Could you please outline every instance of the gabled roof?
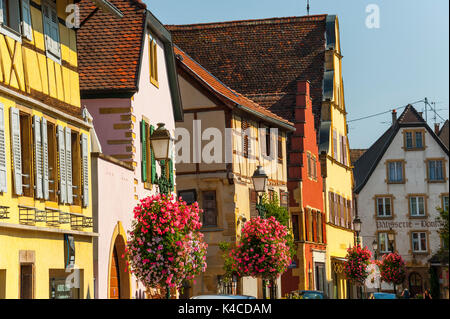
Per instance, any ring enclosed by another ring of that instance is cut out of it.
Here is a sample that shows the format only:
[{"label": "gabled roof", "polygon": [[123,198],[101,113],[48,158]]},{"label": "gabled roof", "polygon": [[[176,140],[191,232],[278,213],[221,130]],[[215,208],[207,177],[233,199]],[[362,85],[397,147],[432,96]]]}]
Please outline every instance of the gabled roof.
[{"label": "gabled roof", "polygon": [[[111,0],[109,1],[123,13],[123,17],[119,19],[110,14],[100,10],[88,18],[83,26],[77,32],[78,59],[80,78],[80,88],[82,96],[87,93],[94,92],[132,92],[137,90],[137,85],[141,51],[141,45],[145,28],[146,6],[139,0]],[[81,21],[88,17],[97,7],[90,2],[80,1]]]},{"label": "gabled roof", "polygon": [[292,131],[295,130],[294,124],[262,107],[253,101],[232,89],[228,87],[182,50],[176,46],[174,46],[174,51],[178,62],[181,67],[198,81],[211,92],[217,96],[220,100],[224,101],[226,105],[238,108],[247,113],[251,113],[256,116],[264,120],[283,127]]},{"label": "gabled roof", "polygon": [[400,116],[370,148],[355,162],[353,171],[355,184],[355,193],[359,193],[365,185],[394,138],[398,132],[402,127],[425,127],[430,135],[432,136],[445,152],[448,156],[449,150],[429,126],[423,118],[412,105],[408,105]]},{"label": "gabled roof", "polygon": [[311,95],[313,102],[313,109],[317,122],[320,118],[323,95],[323,87],[325,60],[327,21],[327,15],[317,15],[313,16],[292,17],[252,20],[186,25],[170,25],[166,27],[171,31],[174,43],[230,87],[251,99],[263,107],[269,108],[275,113],[291,121],[295,120],[292,109],[295,105],[296,93],[296,84],[298,80],[309,80],[311,84]]},{"label": "gabled roof", "polygon": [[446,120],[438,135],[442,142],[449,148],[449,120]]}]

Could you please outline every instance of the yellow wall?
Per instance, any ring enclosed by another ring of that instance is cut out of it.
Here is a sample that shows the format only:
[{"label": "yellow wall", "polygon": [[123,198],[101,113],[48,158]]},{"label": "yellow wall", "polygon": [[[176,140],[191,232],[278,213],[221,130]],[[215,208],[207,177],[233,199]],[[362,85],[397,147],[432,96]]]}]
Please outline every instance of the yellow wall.
[{"label": "yellow wall", "polygon": [[[67,223],[55,228],[44,223],[38,223],[34,226],[19,225],[19,205],[32,206],[41,211],[50,206],[64,212],[80,213],[87,217],[92,217],[91,203],[87,208],[75,207],[57,203],[49,204],[43,200],[14,196],[10,125],[10,108],[19,106],[29,109],[32,115],[46,116],[54,119],[56,124],[65,127],[69,125],[88,136],[88,145],[90,145],[89,127],[80,120],[61,112],[66,107],[80,107],[79,80],[77,69],[77,57],[75,32],[59,23],[61,47],[61,65],[46,57],[42,21],[42,13],[32,5],[31,10],[33,34],[33,41],[31,42],[22,37],[22,43],[0,33],[0,90],[0,103],[4,104],[5,134],[7,167],[12,167],[7,172],[7,183],[8,191],[0,194],[0,205],[9,207],[9,219],[0,220],[0,297],[19,298],[19,250],[35,251],[35,298],[49,298],[49,269],[64,270],[64,233],[74,234],[75,243],[75,265],[84,271],[81,298],[93,297],[93,257],[91,229],[75,230]],[[74,2],[69,0],[57,0],[58,17],[65,21],[65,5]],[[88,201],[92,202],[91,182]],[[59,111],[55,111],[55,104],[59,105]],[[91,170],[90,156],[89,158],[89,174]],[[39,5],[41,0],[35,0]],[[2,291],[6,284],[6,289]]]},{"label": "yellow wall", "polygon": [[[326,51],[326,68],[334,70],[334,85],[333,98],[330,103],[325,102],[322,109],[326,115],[331,121],[331,128],[329,134],[329,147],[326,162],[327,178],[323,180],[325,185],[324,204],[328,223],[326,224],[327,240],[327,278],[330,283],[333,280],[332,275],[332,257],[336,257],[345,258],[348,248],[354,245],[354,231],[329,224],[329,198],[328,193],[333,192],[340,195],[349,200],[352,200],[353,176],[351,166],[345,167],[332,160],[333,154],[333,129],[337,130],[338,138],[339,139],[339,133],[347,139],[347,159],[350,164],[350,158],[348,146],[346,114],[342,76],[341,55],[339,44],[339,28],[337,20],[336,22],[336,47],[335,51]],[[343,275],[340,275],[338,281],[339,298],[347,298],[346,287],[346,283]],[[338,157],[341,150],[340,141],[339,140]]]},{"label": "yellow wall", "polygon": [[[76,35],[74,29],[69,29],[59,23],[61,50],[61,55],[62,63],[60,64],[47,57],[45,53],[45,47],[41,11],[31,5],[31,14],[33,33],[33,41],[29,41],[22,37],[22,43],[0,33],[0,84],[16,89],[24,93],[34,96],[41,94],[47,95],[71,106],[80,107],[79,76],[76,70],[77,66]],[[57,0],[57,9],[59,18],[65,20],[66,16],[65,9],[67,4],[73,2],[68,0]],[[39,5],[41,0],[35,0]]]}]

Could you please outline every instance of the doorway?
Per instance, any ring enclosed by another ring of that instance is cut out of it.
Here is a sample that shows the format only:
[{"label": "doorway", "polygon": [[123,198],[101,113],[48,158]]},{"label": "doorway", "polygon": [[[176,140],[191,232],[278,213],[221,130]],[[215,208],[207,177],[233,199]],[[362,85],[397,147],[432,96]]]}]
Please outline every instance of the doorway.
[{"label": "doorway", "polygon": [[127,299],[131,298],[130,293],[130,279],[129,275],[126,271],[126,262],[124,257],[122,257],[125,253],[125,242],[122,236],[118,235],[115,240],[113,248],[110,262],[109,291],[109,299]]},{"label": "doorway", "polygon": [[409,277],[409,288],[411,295],[411,297],[413,297],[417,294],[418,294],[422,293],[423,289],[423,282],[422,277],[419,273],[415,272],[412,272]]}]

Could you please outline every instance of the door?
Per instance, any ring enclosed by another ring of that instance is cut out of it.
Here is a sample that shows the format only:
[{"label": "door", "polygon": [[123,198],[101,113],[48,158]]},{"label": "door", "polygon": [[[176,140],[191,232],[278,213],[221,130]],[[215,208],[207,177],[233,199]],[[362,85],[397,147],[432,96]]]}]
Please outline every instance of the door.
[{"label": "door", "polygon": [[316,290],[326,293],[326,287],[325,264],[323,263],[315,263],[315,270],[316,286]]},{"label": "door", "polygon": [[417,294],[418,294],[422,293],[423,289],[422,288],[422,279],[421,275],[416,272],[414,272],[410,274],[409,279],[409,288],[411,296],[412,297],[413,297]]},{"label": "door", "polygon": [[119,264],[116,245],[115,245],[113,250],[113,254],[111,262],[110,277],[110,299],[119,299],[120,297],[120,275]]},{"label": "door", "polygon": [[31,265],[20,265],[20,299],[33,299],[33,265],[29,264]]}]

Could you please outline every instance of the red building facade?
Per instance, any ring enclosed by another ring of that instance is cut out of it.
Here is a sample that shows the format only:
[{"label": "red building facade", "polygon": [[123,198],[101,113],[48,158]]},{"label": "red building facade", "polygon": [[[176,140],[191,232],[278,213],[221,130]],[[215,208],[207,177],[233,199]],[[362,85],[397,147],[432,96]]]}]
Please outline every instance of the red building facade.
[{"label": "red building facade", "polygon": [[295,290],[318,290],[325,291],[326,281],[326,269],[325,265],[326,255],[326,237],[325,218],[323,206],[323,183],[318,151],[317,134],[315,127],[309,81],[297,81],[297,89],[296,104],[294,111],[296,131],[291,136],[288,151],[288,174],[289,208],[296,248],[296,255],[291,266],[281,279],[281,291],[283,296]]}]

